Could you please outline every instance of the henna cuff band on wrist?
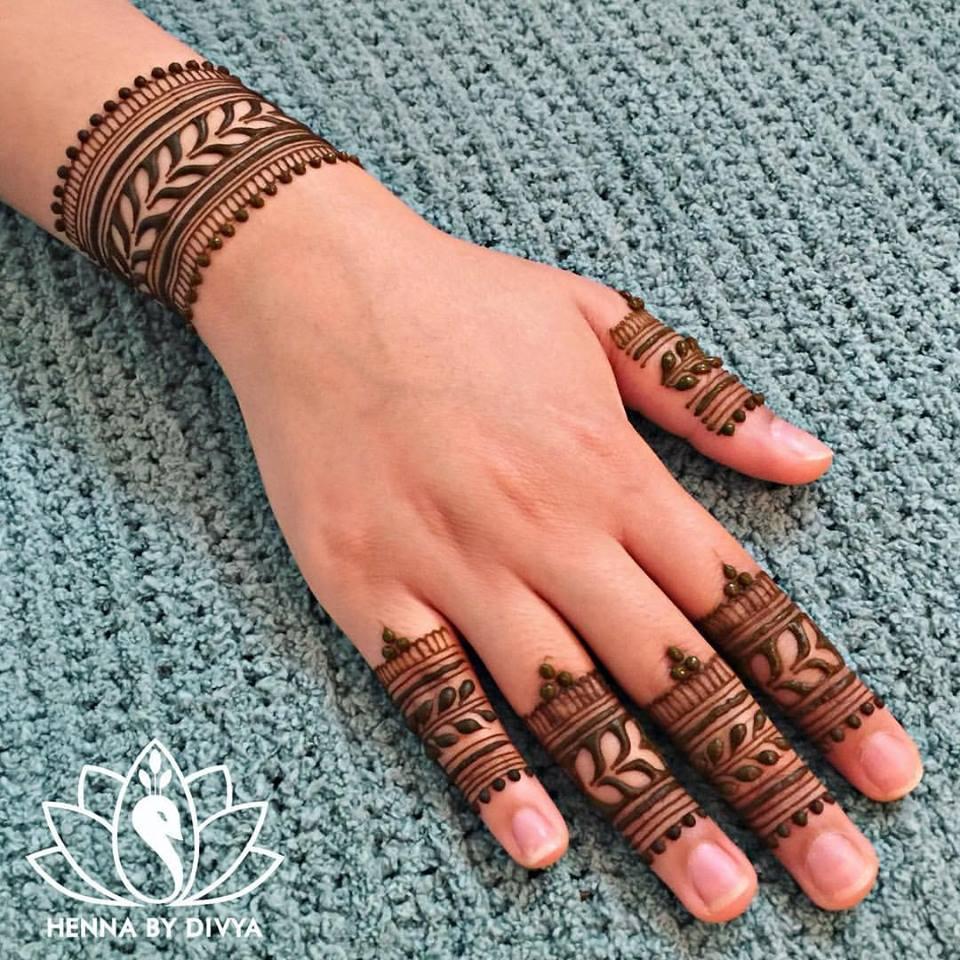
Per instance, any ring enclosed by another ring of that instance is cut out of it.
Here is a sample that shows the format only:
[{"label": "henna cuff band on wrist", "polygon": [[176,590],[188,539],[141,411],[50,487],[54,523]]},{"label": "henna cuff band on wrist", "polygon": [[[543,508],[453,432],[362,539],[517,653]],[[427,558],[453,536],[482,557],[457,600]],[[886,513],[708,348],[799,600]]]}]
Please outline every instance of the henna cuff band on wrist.
[{"label": "henna cuff band on wrist", "polygon": [[402,712],[410,729],[422,739],[426,755],[438,762],[452,782],[460,789],[475,812],[511,782],[519,781],[523,772],[532,777],[532,772],[514,747],[488,699],[483,693],[463,648],[446,627],[440,627],[415,639],[403,637],[386,627],[383,632],[384,660],[375,671],[394,703]]},{"label": "henna cuff band on wrist", "polygon": [[227,236],[284,183],[324,164],[346,161],[362,166],[356,156],[344,153],[244,85],[224,67],[192,60],[154,68],[148,77],[140,76],[89,119],[89,127],[78,131],[77,144],[66,148],[67,163],[56,171],[61,182],[54,189],[55,228],[92,259],[191,320],[203,269]]}]

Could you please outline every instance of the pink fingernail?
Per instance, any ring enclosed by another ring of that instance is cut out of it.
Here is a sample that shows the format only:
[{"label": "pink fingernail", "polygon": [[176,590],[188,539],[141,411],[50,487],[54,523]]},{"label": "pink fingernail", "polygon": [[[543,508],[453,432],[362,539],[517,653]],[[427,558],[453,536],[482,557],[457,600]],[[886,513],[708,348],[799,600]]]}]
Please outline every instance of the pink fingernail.
[{"label": "pink fingernail", "polygon": [[776,442],[792,454],[804,460],[822,460],[833,457],[830,448],[810,433],[776,416],[770,423],[770,432]]},{"label": "pink fingernail", "polygon": [[806,857],[806,864],[811,880],[824,896],[831,898],[838,897],[864,884],[874,867],[845,836],[836,832],[826,832],[816,837],[810,845]]},{"label": "pink fingernail", "polygon": [[869,736],[861,746],[859,757],[863,771],[867,779],[876,787],[878,792],[885,795],[902,795],[914,787],[918,779],[918,761],[916,749],[909,741],[886,732],[879,731]]},{"label": "pink fingernail", "polygon": [[525,859],[530,862],[536,862],[554,850],[557,841],[556,832],[537,809],[530,807],[523,807],[515,813],[512,820],[512,833]]},{"label": "pink fingernail", "polygon": [[744,876],[738,865],[726,851],[714,843],[707,841],[697,845],[689,856],[687,867],[689,877],[695,889],[705,904],[712,909],[717,909],[739,896],[750,879]]}]

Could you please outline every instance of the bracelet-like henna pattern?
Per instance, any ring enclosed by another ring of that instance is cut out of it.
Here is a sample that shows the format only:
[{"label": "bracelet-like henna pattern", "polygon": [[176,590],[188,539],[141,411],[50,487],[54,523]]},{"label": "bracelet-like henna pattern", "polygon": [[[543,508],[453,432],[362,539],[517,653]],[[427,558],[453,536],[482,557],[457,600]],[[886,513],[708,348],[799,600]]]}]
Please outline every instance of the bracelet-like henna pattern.
[{"label": "bracelet-like henna pattern", "polygon": [[737,377],[724,370],[720,357],[706,355],[695,338],[681,335],[648,312],[642,299],[624,290],[617,290],[627,303],[630,312],[609,331],[615,345],[643,367],[658,353],[662,385],[673,390],[690,393],[685,407],[711,431],[723,436],[733,436],[737,425],[745,421],[748,412],[764,403],[764,396],[745,387]]},{"label": "bracelet-like henna pattern", "polygon": [[119,90],[116,100],[107,100],[65,152],[69,162],[59,168],[51,209],[57,216],[54,227],[91,258],[191,320],[203,270],[228,236],[285,183],[313,168],[341,160],[362,166],[356,156],[341,151],[244,85],[223,66],[192,60],[155,69]]},{"label": "bracelet-like henna pattern", "polygon": [[839,652],[812,620],[763,571],[755,576],[724,563],[724,599],[715,610],[697,624],[698,628],[743,673],[768,692],[791,719],[825,751],[844,740],[847,731],[859,729],[864,721],[884,706],[884,701],[873,693],[847,665]]},{"label": "bracelet-like henna pattern", "polygon": [[393,701],[402,712],[410,729],[422,739],[427,756],[437,761],[450,779],[464,794],[474,812],[479,812],[481,804],[489,803],[495,793],[503,791],[509,783],[519,781],[523,773],[533,775],[513,745],[480,685],[462,646],[444,625],[418,638],[410,639],[384,627],[382,636],[384,661],[375,671]]},{"label": "bracelet-like henna pattern", "polygon": [[684,827],[691,827],[706,814],[667,769],[666,764],[646,736],[636,719],[630,715],[596,671],[575,678],[567,671],[558,671],[547,661],[540,666],[541,702],[525,719],[548,753],[578,784],[590,800],[622,832],[647,865],[666,849],[667,842],[679,838]]},{"label": "bracelet-like henna pattern", "polygon": [[669,673],[677,684],[650,704],[649,713],[693,763],[770,847],[775,847],[797,826],[805,826],[811,813],[816,815],[835,800],[807,767],[729,667],[717,654],[704,663],[675,647],[668,648],[668,656],[675,662]]}]

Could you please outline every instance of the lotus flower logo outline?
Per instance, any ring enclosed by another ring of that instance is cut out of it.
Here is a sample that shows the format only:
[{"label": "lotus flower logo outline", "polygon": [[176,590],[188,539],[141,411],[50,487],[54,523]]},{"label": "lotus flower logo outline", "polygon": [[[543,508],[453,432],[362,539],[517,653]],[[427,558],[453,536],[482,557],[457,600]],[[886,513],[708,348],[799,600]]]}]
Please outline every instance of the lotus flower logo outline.
[{"label": "lotus flower logo outline", "polygon": [[[208,767],[186,776],[165,746],[155,737],[140,751],[125,776],[100,765],[84,765],[79,776],[76,804],[53,801],[43,801],[44,816],[54,844],[26,856],[27,861],[46,883],[67,897],[91,904],[124,907],[166,906],[190,907],[227,902],[246,896],[265,882],[278,868],[284,857],[256,844],[267,814],[267,800],[234,804],[233,782],[225,764]],[[69,848],[63,837],[65,826],[78,826],[111,849],[116,888],[94,875],[96,871],[85,868],[78,852]],[[247,837],[240,853],[223,869],[197,889],[206,830],[209,834],[233,829],[238,840]],[[125,861],[131,848],[148,861],[155,881],[170,888],[160,895],[143,889],[143,870],[132,869]],[[93,786],[117,792],[111,819],[92,809],[89,800]],[[197,806],[198,792],[214,788],[223,805],[200,821]],[[239,889],[229,889],[227,882],[258,861],[263,863]],[[57,877],[57,873],[72,873],[72,882],[82,881],[82,888],[76,889]]]}]

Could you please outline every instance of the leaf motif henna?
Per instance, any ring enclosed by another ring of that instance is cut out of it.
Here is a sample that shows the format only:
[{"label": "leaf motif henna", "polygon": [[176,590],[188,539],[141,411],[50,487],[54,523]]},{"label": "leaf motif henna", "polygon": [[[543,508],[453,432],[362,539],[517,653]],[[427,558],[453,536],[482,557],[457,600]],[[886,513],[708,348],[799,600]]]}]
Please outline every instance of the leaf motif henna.
[{"label": "leaf motif henna", "polygon": [[617,290],[627,303],[630,312],[609,331],[615,345],[643,367],[658,354],[662,386],[691,395],[684,406],[711,431],[723,436],[734,436],[737,425],[744,422],[749,411],[764,403],[764,395],[750,391],[733,375],[724,370],[720,357],[706,355],[695,338],[679,334],[647,311],[644,301],[624,290]]},{"label": "leaf motif henna", "polygon": [[547,681],[541,688],[541,702],[525,719],[552,758],[571,776],[593,803],[619,829],[648,865],[666,849],[666,841],[674,840],[706,814],[676,781],[636,720],[623,707],[596,670],[575,679],[568,671],[557,671],[550,663],[543,663],[539,669],[540,677]]},{"label": "leaf motif henna", "polygon": [[104,102],[104,113],[91,115],[89,128],[78,131],[78,144],[66,148],[69,164],[60,166],[51,209],[58,216],[53,225],[88,256],[191,320],[203,270],[211,264],[211,252],[222,248],[223,238],[233,236],[238,223],[243,223],[283,184],[328,162],[347,161],[361,166],[359,159],[336,148],[234,78],[225,67],[191,60],[154,69],[118,92],[118,99]]},{"label": "leaf motif henna", "polygon": [[865,719],[884,706],[884,701],[870,690],[847,665],[839,652],[810,618],[797,607],[765,572],[755,576],[724,563],[724,601],[697,625],[701,632],[745,674],[770,693],[784,711],[825,751],[844,739],[847,731],[860,728]]},{"label": "leaf motif henna", "polygon": [[714,655],[700,670],[679,681],[651,704],[649,712],[700,772],[712,782],[724,798],[743,815],[747,823],[773,847],[790,834],[792,826],[806,825],[810,813],[819,814],[833,799],[790,746],[722,658]]},{"label": "leaf motif henna", "polygon": [[408,725],[423,741],[425,753],[439,764],[464,795],[476,813],[510,782],[520,781],[522,773],[533,775],[508,737],[489,701],[481,690],[463,648],[446,627],[440,627],[416,639],[401,636],[389,628],[384,628],[382,636],[384,661],[375,671],[393,701],[404,715]]}]

